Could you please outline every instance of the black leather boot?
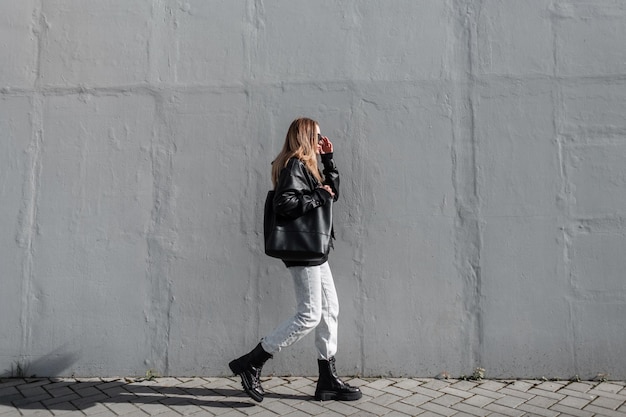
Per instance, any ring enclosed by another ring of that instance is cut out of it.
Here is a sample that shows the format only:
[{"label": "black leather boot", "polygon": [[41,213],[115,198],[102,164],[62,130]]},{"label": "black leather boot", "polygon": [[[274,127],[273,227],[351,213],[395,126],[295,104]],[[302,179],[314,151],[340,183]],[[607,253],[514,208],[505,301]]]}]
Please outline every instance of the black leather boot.
[{"label": "black leather boot", "polygon": [[262,402],[265,393],[261,385],[260,377],[262,368],[265,362],[273,356],[266,352],[259,343],[252,351],[230,362],[229,366],[233,373],[240,376],[242,381],[242,385],[246,393],[253,399],[258,402]]},{"label": "black leather boot", "polygon": [[335,358],[333,356],[328,360],[318,360],[319,373],[319,377],[315,393],[315,399],[322,401],[332,400],[347,401],[352,401],[360,399],[362,397],[362,393],[358,387],[353,387],[340,380],[336,373]]}]

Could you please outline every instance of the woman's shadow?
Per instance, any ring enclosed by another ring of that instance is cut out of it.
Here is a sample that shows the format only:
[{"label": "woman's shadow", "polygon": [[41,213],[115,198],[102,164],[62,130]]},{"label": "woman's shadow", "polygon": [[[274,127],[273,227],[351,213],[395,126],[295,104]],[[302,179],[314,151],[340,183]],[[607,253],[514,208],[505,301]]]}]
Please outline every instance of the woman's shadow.
[{"label": "woman's shadow", "polygon": [[[14,407],[19,410],[33,409],[62,410],[86,410],[100,404],[133,404],[139,407],[149,404],[165,406],[175,409],[184,406],[192,406],[216,408],[244,408],[253,407],[257,404],[241,390],[229,388],[215,388],[167,386],[159,385],[158,380],[150,381],[117,380],[111,381],[80,381],[46,378],[16,378],[14,379],[0,379],[0,405]],[[307,401],[314,397],[303,394],[279,394],[267,393],[266,398]]]}]

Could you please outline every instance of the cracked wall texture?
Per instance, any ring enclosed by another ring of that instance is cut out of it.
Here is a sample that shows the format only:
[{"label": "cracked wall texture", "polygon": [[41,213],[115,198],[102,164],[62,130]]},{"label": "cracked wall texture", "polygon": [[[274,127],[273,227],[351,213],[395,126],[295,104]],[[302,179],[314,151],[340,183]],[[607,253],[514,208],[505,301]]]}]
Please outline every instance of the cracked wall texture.
[{"label": "cracked wall texture", "polygon": [[[13,374],[18,366],[40,376],[144,375],[148,369],[163,375],[228,375],[227,362],[250,348],[294,309],[292,281],[281,263],[262,254],[262,202],[270,185],[269,170],[291,120],[303,114],[319,120],[323,132],[334,140],[344,190],[335,211],[337,243],[331,261],[341,302],[339,365],[341,374],[409,376],[463,375],[483,366],[488,377],[594,377],[600,373],[626,379],[626,118],[626,3],[609,0],[486,0],[302,1],[110,0],[86,3],[75,0],[25,0],[0,4],[0,318],[0,374]],[[265,367],[270,374],[315,375],[316,367],[312,335],[281,353]]]}]

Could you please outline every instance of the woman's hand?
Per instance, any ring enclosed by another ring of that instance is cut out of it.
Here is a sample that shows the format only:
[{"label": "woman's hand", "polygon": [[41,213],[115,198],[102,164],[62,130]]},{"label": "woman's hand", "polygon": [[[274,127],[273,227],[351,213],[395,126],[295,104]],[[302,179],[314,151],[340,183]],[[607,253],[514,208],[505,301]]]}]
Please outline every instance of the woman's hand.
[{"label": "woman's hand", "polygon": [[321,188],[325,190],[334,198],[335,194],[332,189],[329,185],[323,185],[318,188]]},{"label": "woman's hand", "polygon": [[320,150],[320,154],[324,154],[333,153],[333,145],[331,141],[330,141],[328,137],[322,136],[320,142],[319,140]]}]

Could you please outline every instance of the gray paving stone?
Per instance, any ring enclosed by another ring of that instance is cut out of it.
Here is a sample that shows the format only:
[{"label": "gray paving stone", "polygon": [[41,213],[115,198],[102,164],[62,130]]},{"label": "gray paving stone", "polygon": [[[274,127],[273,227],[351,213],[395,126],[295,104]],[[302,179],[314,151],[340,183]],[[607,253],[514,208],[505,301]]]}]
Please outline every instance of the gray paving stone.
[{"label": "gray paving stone", "polygon": [[51,383],[47,385],[44,387],[48,390],[56,389],[69,386],[76,384],[77,380],[73,378],[62,378],[58,379],[50,379]]},{"label": "gray paving stone", "polygon": [[620,394],[616,394],[608,391],[602,391],[594,388],[587,393],[594,395],[595,395],[599,397],[611,398],[616,400],[625,401],[626,401],[626,396]]},{"label": "gray paving stone", "polygon": [[480,395],[475,395],[463,401],[463,403],[472,406],[481,408],[495,401],[495,399],[493,398],[488,397]]},{"label": "gray paving stone", "polygon": [[555,392],[564,387],[567,383],[565,382],[544,382],[534,387],[538,389],[546,391]]},{"label": "gray paving stone", "polygon": [[624,417],[625,413],[617,411],[604,408],[592,405],[588,405],[590,406],[587,406],[582,410],[587,411],[596,414],[597,416],[618,417]]},{"label": "gray paving stone", "polygon": [[107,408],[102,404],[98,403],[95,403],[89,407],[84,408],[79,406],[76,407],[83,413],[88,416],[92,416],[100,414],[110,413],[112,415],[113,413]]},{"label": "gray paving stone", "polygon": [[314,378],[264,378],[267,394],[264,403],[256,403],[243,392],[238,378],[158,378],[152,382],[126,378],[78,379],[37,379],[0,381],[0,412],[0,417],[23,415],[95,416],[106,417],[156,415],[161,417],[178,416],[329,416],[427,416],[431,415],[460,417],[465,416],[561,416],[588,417],[593,415],[626,417],[626,401],[624,383],[620,381],[615,382],[515,381],[473,381],[441,380],[420,378],[354,379],[364,392],[363,398],[356,402],[313,401]]},{"label": "gray paving stone", "polygon": [[138,407],[143,411],[150,415],[156,415],[171,411],[171,408],[165,405],[158,403],[154,402],[156,403],[141,404],[137,404]]},{"label": "gray paving stone", "polygon": [[258,413],[253,414],[254,417],[275,417],[278,415],[268,410],[263,410]]},{"label": "gray paving stone", "polygon": [[572,382],[566,386],[566,388],[573,391],[586,392],[593,388],[595,386],[591,383],[577,382]]},{"label": "gray paving stone", "polygon": [[478,383],[467,381],[460,381],[450,385],[450,387],[456,389],[464,391],[468,391],[477,386],[479,384]]},{"label": "gray paving stone", "polygon": [[401,398],[405,398],[414,394],[411,391],[397,387],[396,385],[392,385],[394,386],[390,386],[383,388],[383,391],[389,394],[391,394],[397,396]]},{"label": "gray paving stone", "polygon": [[125,415],[133,413],[140,411],[138,407],[132,404],[128,403],[105,403],[105,406],[118,415]]},{"label": "gray paving stone", "polygon": [[513,390],[520,391],[524,391],[524,392],[532,388],[537,385],[537,383],[525,381],[514,381],[512,384],[508,385],[508,388]]},{"label": "gray paving stone", "polygon": [[[158,417],[180,417],[180,414],[174,411],[174,410],[170,410],[164,413],[158,414]],[[199,417],[202,416],[214,416],[214,414],[209,412],[205,410],[202,410],[197,413],[192,415],[197,416]]]},{"label": "gray paving stone", "polygon": [[439,415],[447,416],[451,416],[457,413],[458,411],[432,402],[428,402],[423,404],[422,405],[421,403],[420,408],[426,410],[426,411],[430,411]]},{"label": "gray paving stone", "polygon": [[518,407],[519,410],[527,411],[527,412],[532,414],[533,415],[551,417],[555,417],[559,415],[559,413],[555,411],[539,407],[526,404],[523,404]]},{"label": "gray paving stone", "polygon": [[426,403],[432,400],[432,397],[420,394],[415,394],[411,396],[402,400],[401,401],[401,402],[414,406],[418,406],[422,404]]},{"label": "gray paving stone", "polygon": [[438,380],[434,379],[436,380],[431,380],[424,383],[421,387],[429,389],[436,391],[449,386],[456,381],[452,380],[450,381],[442,380]]},{"label": "gray paving stone", "polygon": [[0,379],[0,389],[2,388],[15,386],[24,384],[25,382],[23,379],[19,378],[9,378],[7,379]]},{"label": "gray paving stone", "polygon": [[36,409],[20,409],[20,412],[22,416],[53,416],[52,412],[44,408],[38,408]]},{"label": "gray paving stone", "polygon": [[608,392],[616,394],[617,393],[621,391],[624,387],[625,386],[615,383],[604,382],[599,384],[595,387],[596,390]]},{"label": "gray paving stone", "polygon": [[45,400],[41,401],[46,407],[51,408],[56,405],[61,404],[68,404],[73,400],[81,398],[77,394],[72,392],[68,395],[60,397],[55,397]]},{"label": "gray paving stone", "polygon": [[568,398],[572,398],[573,397],[589,401],[589,402],[596,398],[598,396],[584,392],[571,390],[568,388],[564,388],[560,390],[559,389],[559,394],[565,395],[567,399]]},{"label": "gray paving stone", "polygon": [[56,416],[76,415],[82,415],[82,412],[75,407],[69,402],[59,403],[53,405],[47,406],[50,411]]},{"label": "gray paving stone", "polygon": [[375,398],[377,397],[385,394],[385,392],[383,391],[373,389],[368,386],[361,386],[360,389],[362,391],[363,395],[365,395],[371,398]]},{"label": "gray paving stone", "polygon": [[402,399],[403,397],[398,396],[391,394],[387,393],[373,399],[369,402],[383,406],[386,406],[394,402],[396,402]]},{"label": "gray paving stone", "polygon": [[262,379],[262,384],[265,390],[270,389],[277,386],[282,386],[288,382],[287,380],[281,378],[275,377],[276,378]]},{"label": "gray paving stone", "polygon": [[80,409],[89,408],[96,404],[103,402],[111,398],[101,392],[99,392],[94,395],[90,395],[85,397],[81,396],[77,399],[71,401],[76,407]]},{"label": "gray paving stone", "polygon": [[310,415],[298,410],[289,414],[285,415],[285,417],[310,417]]},{"label": "gray paving stone", "polygon": [[23,380],[23,384],[19,385],[20,389],[28,389],[36,387],[39,387],[43,385],[47,385],[51,383],[51,381],[47,379],[36,379],[28,378],[30,379],[25,379]]},{"label": "gray paving stone", "polygon": [[367,387],[371,389],[380,390],[392,384],[392,381],[384,379],[379,379],[381,380],[376,380],[367,384]]},{"label": "gray paving stone", "polygon": [[562,415],[576,417],[591,417],[594,415],[593,413],[576,408],[566,406],[559,403],[550,409],[561,413]]},{"label": "gray paving stone", "polygon": [[324,408],[331,410],[343,416],[347,416],[357,414],[360,410],[360,409],[351,405],[350,402],[331,401],[324,404]]},{"label": "gray paving stone", "polygon": [[541,389],[537,388],[533,388],[529,390],[526,393],[547,398],[550,398],[558,401],[562,399],[566,396],[557,392],[548,391]]},{"label": "gray paving stone", "polygon": [[[389,408],[385,407],[369,402],[370,403],[365,403],[355,404],[355,407],[359,409],[368,413],[372,413],[374,415],[381,416],[386,414],[390,412]],[[359,412],[360,415],[363,412]]]},{"label": "gray paving stone", "polygon": [[315,415],[320,414],[324,412],[324,408],[319,404],[324,404],[321,402],[299,402],[301,403],[294,404],[293,407],[300,411],[308,413],[310,415]]},{"label": "gray paving stone", "polygon": [[504,416],[519,417],[525,415],[524,411],[513,408],[508,407],[498,404],[493,403],[486,406],[485,405],[485,409]]},{"label": "gray paving stone", "polygon": [[610,398],[619,401],[626,402],[626,396],[618,394],[614,394],[610,392],[604,392],[593,389],[588,393],[594,395],[595,395],[600,398]]},{"label": "gray paving stone", "polygon": [[464,398],[469,398],[475,395],[471,393],[464,390],[459,389],[451,387],[447,387],[443,388],[440,390],[441,392],[453,395]]},{"label": "gray paving stone", "polygon": [[432,398],[436,398],[445,394],[445,393],[425,387],[426,386],[418,386],[420,387],[416,387],[413,391],[417,394],[420,394]]},{"label": "gray paving stone", "polygon": [[99,384],[95,385],[98,389],[103,391],[111,388],[118,387],[118,386],[126,384],[123,380],[117,379],[110,380],[106,379],[108,380],[104,380]]},{"label": "gray paving stone", "polygon": [[516,408],[527,400],[516,396],[508,395],[510,396],[505,396],[493,402],[495,404],[510,408]]},{"label": "gray paving stone", "polygon": [[0,416],[5,417],[20,416],[21,414],[20,413],[16,408],[12,407],[7,407],[0,405]]},{"label": "gray paving stone", "polygon": [[619,407],[624,403],[624,400],[620,400],[613,398],[601,397],[592,401],[591,404],[592,405],[599,407],[606,408],[613,410],[615,410]]},{"label": "gray paving stone", "polygon": [[360,387],[369,383],[370,382],[359,378],[354,378],[346,381],[347,382],[351,385],[358,387]]},{"label": "gray paving stone", "polygon": [[504,388],[499,391],[498,392],[506,395],[510,397],[517,397],[523,399],[528,400],[534,397],[534,395],[533,394],[529,394],[523,391],[520,391],[508,388]]},{"label": "gray paving stone", "polygon": [[46,387],[46,391],[53,397],[63,397],[69,395],[75,394],[75,392],[66,386],[65,387],[61,387],[51,388],[47,386]]},{"label": "gray paving stone", "polygon": [[413,392],[413,388],[414,388],[422,384],[423,383],[414,379],[404,379],[393,385],[397,388],[398,388]]},{"label": "gray paving stone", "polygon": [[414,415],[412,414],[408,414],[402,413],[398,411],[391,411],[391,412],[385,415],[385,417],[410,417]]},{"label": "gray paving stone", "polygon": [[201,388],[208,382],[201,378],[196,378],[185,382],[183,384],[179,385],[179,388]]},{"label": "gray paving stone", "polygon": [[317,416],[318,417],[344,417],[344,416],[336,412],[329,410]]},{"label": "gray paving stone", "polygon": [[418,415],[421,417],[441,417],[441,414],[439,414],[426,410],[419,409],[420,414],[415,414]]},{"label": "gray paving stone", "polygon": [[452,406],[451,408],[462,412],[472,416],[479,416],[481,417],[486,416],[490,414],[490,411],[483,408],[477,407],[472,406],[464,403],[460,403]]},{"label": "gray paving stone", "polygon": [[[317,383],[307,378],[286,378],[287,383],[288,387],[292,388],[297,390],[303,387],[311,386],[312,387]],[[353,385],[351,380],[349,384]]]},{"label": "gray paving stone", "polygon": [[450,394],[446,394],[444,395],[431,400],[433,403],[441,405],[447,407],[449,407],[458,403],[464,400],[462,397],[460,397]]},{"label": "gray paving stone", "polygon": [[492,391],[496,392],[497,391],[503,388],[508,384],[506,383],[505,383],[497,381],[484,381],[480,383],[480,385],[470,390],[473,391],[479,389],[483,390]]},{"label": "gray paving stone", "polygon": [[404,403],[400,402],[396,402],[388,405],[388,408],[399,412],[405,414],[413,416],[413,415],[417,415],[423,413],[423,410],[421,410],[417,407]]},{"label": "gray paving stone", "polygon": [[0,405],[3,404],[10,404],[14,401],[21,399],[25,398],[24,397],[21,393],[14,393],[16,394],[7,395],[0,397]]},{"label": "gray paving stone", "polygon": [[272,412],[278,415],[286,415],[290,413],[292,413],[297,410],[295,408],[280,401],[276,401],[271,403],[267,404],[266,405],[264,401],[263,407]]},{"label": "gray paving stone", "polygon": [[36,395],[38,396],[27,397],[13,401],[12,404],[17,407],[20,408],[28,406],[39,403],[44,400],[51,398],[47,393],[46,394]]},{"label": "gray paving stone", "polygon": [[525,402],[525,404],[542,408],[549,408],[558,402],[558,400],[557,399],[539,396],[537,396]]},{"label": "gray paving stone", "polygon": [[481,387],[477,387],[470,390],[471,393],[481,396],[493,399],[495,400],[504,397],[504,396],[505,395],[495,391],[483,389],[481,385]]},{"label": "gray paving stone", "polygon": [[219,414],[223,417],[239,417],[244,416],[246,415],[236,410],[229,410],[229,411],[223,414]]},{"label": "gray paving stone", "polygon": [[575,396],[568,396],[557,403],[561,406],[563,406],[577,409],[581,409],[587,405],[591,402],[591,399],[586,399]]},{"label": "gray paving stone", "polygon": [[49,393],[40,386],[24,388],[23,386],[18,388],[20,392],[20,393],[26,397],[32,397],[40,395],[46,395],[51,396]]}]

